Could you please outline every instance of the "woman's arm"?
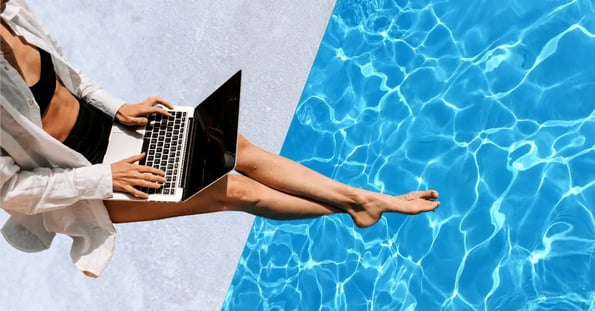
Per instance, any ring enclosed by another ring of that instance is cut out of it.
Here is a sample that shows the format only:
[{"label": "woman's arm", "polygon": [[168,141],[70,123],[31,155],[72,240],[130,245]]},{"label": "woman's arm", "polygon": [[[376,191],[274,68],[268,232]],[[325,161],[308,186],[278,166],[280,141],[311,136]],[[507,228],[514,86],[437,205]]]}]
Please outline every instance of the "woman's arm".
[{"label": "woman's arm", "polygon": [[0,202],[3,209],[29,215],[36,214],[67,207],[80,200],[93,199],[107,199],[113,195],[111,170],[109,165],[96,165],[72,169],[50,168],[37,168],[30,170],[22,170],[10,156],[2,155],[0,159]]},{"label": "woman's arm", "polygon": [[[121,123],[129,125],[137,125],[146,123],[145,115],[155,113],[163,114],[167,116],[167,113],[157,106],[160,105],[172,109],[172,105],[160,98],[152,96],[137,104],[128,104],[123,100],[112,95],[101,87],[101,85],[91,79],[79,70],[72,67],[66,62],[62,48],[56,40],[23,0],[14,0],[9,2],[7,10],[18,11],[19,19],[14,30],[34,41],[42,40],[44,45],[48,45],[49,50],[59,61],[54,63],[59,76],[74,95],[85,100],[113,118],[117,118]],[[26,36],[27,32],[31,36]]]}]

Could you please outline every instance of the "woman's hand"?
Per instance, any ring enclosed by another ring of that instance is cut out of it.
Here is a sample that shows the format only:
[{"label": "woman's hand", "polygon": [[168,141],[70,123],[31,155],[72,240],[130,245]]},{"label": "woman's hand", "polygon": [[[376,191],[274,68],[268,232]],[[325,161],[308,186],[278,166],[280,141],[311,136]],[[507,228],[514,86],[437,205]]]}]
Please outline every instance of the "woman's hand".
[{"label": "woman's hand", "polygon": [[143,125],[147,124],[148,120],[145,116],[156,113],[169,117],[170,115],[168,112],[158,105],[164,106],[170,109],[174,109],[171,104],[160,98],[151,96],[146,99],[142,102],[135,104],[125,104],[120,107],[116,114],[116,117],[121,124],[128,125]]},{"label": "woman's hand", "polygon": [[157,188],[161,187],[161,184],[166,182],[165,172],[152,167],[139,165],[134,163],[144,158],[145,154],[143,154],[133,156],[123,160],[111,164],[113,189],[116,192],[127,192],[140,199],[148,199],[148,194],[133,187],[137,186],[151,188]]}]

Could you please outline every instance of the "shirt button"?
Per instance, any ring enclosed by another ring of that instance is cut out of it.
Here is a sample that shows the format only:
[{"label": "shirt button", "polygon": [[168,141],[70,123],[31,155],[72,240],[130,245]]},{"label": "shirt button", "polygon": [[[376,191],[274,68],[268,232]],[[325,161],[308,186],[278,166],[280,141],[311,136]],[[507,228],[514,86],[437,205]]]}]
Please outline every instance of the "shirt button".
[{"label": "shirt button", "polygon": [[5,65],[4,67],[3,65],[4,70],[8,71],[9,69],[9,67]]},{"label": "shirt button", "polygon": [[32,99],[28,99],[27,102],[29,105],[33,106],[34,104],[34,100]]}]

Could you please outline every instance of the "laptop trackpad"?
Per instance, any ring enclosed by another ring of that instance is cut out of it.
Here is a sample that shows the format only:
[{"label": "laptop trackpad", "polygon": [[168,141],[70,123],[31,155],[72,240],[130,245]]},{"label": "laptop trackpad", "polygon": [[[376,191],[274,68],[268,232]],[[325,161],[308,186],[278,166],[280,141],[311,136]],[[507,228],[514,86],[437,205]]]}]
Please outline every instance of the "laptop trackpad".
[{"label": "laptop trackpad", "polygon": [[114,125],[111,133],[107,151],[105,157],[104,155],[103,163],[113,163],[141,153],[143,138],[143,134],[144,130],[136,130],[136,128],[126,128],[120,125]]}]

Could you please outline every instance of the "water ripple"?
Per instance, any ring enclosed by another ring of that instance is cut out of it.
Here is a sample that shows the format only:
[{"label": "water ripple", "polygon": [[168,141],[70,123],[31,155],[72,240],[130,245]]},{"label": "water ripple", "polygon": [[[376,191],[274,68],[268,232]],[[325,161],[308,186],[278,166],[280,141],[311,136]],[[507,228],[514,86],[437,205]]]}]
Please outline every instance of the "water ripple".
[{"label": "water ripple", "polygon": [[595,310],[595,122],[595,7],[590,0],[514,1],[473,1],[339,0],[320,48],[281,153],[328,176],[359,187],[395,194],[415,189],[437,188],[442,194],[439,212],[410,217],[395,214],[385,215],[376,227],[357,229],[346,214],[311,220],[284,222],[256,219],[223,309],[234,310]]}]

